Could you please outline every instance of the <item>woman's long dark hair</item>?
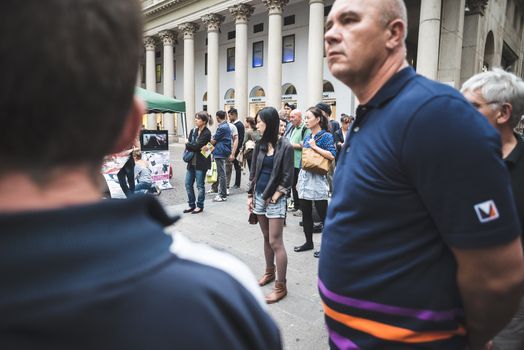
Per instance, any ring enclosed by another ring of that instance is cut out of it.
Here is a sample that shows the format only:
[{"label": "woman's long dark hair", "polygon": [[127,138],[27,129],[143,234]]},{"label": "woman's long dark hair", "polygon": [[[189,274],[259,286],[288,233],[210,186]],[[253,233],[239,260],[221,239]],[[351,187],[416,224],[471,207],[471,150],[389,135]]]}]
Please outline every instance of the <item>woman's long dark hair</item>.
[{"label": "woman's long dark hair", "polygon": [[260,141],[260,146],[262,150],[267,151],[268,149],[268,144],[270,144],[275,148],[278,141],[279,135],[279,131],[280,119],[278,113],[276,109],[272,107],[263,107],[257,114],[258,118],[259,118],[267,125]]},{"label": "woman's long dark hair", "polygon": [[328,118],[326,118],[320,109],[315,107],[310,107],[307,111],[311,112],[316,118],[320,118],[320,120],[319,124],[322,130],[328,131],[329,129],[329,122]]}]

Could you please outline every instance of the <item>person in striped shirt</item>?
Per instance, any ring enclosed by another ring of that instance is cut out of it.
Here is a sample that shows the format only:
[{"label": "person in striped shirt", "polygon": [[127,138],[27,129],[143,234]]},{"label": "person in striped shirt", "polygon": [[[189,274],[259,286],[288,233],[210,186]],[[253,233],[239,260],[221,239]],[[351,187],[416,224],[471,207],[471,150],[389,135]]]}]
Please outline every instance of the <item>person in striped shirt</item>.
[{"label": "person in striped shirt", "polygon": [[334,193],[329,207],[322,239],[322,252],[319,263],[319,286],[331,348],[404,350],[409,349],[488,349],[490,340],[511,318],[523,293],[524,262],[520,238],[520,229],[507,170],[500,156],[500,137],[484,118],[455,89],[417,75],[407,62],[405,40],[407,32],[406,6],[402,0],[336,0],[327,18],[325,38],[328,67],[333,75],[351,88],[360,102],[356,112],[356,119],[340,152],[334,177]]}]

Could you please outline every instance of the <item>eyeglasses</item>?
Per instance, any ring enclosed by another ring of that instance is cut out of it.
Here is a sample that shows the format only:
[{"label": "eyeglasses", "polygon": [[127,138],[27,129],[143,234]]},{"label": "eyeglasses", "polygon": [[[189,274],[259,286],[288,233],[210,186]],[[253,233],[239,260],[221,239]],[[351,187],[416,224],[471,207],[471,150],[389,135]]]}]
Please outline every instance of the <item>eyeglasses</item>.
[{"label": "eyeglasses", "polygon": [[474,108],[478,110],[482,108],[484,106],[494,104],[502,104],[502,102],[498,101],[491,101],[483,103],[471,102],[470,100],[470,103]]}]

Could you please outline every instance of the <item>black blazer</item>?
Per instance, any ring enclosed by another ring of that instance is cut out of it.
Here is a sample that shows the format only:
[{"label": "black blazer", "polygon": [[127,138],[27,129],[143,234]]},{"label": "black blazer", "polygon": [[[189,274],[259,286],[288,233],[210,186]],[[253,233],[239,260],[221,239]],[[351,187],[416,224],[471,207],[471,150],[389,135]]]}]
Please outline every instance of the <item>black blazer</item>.
[{"label": "black blazer", "polygon": [[[262,195],[263,199],[266,200],[270,198],[276,191],[286,194],[289,188],[292,186],[294,170],[294,149],[287,138],[281,137],[277,143],[274,153],[274,159],[272,172],[268,183]],[[250,185],[247,193],[253,196],[256,183],[261,171],[264,158],[267,153],[260,149],[260,142],[257,142],[253,152],[250,176]]]},{"label": "black blazer", "polygon": [[[205,171],[211,168],[211,155],[207,158],[201,154],[201,148],[207,144],[211,139],[211,132],[206,126],[199,135],[197,128],[192,129],[189,135],[189,141],[186,145],[186,150],[191,151],[195,153],[196,161],[196,170],[201,170]],[[194,132],[197,133],[196,137],[196,141],[192,142]],[[188,170],[192,162],[187,165]]]},{"label": "black blazer", "polygon": [[344,143],[343,131],[342,128],[339,128],[334,134],[334,141],[337,152],[336,155],[336,160],[337,160],[342,147],[339,145],[337,144],[340,142]]}]

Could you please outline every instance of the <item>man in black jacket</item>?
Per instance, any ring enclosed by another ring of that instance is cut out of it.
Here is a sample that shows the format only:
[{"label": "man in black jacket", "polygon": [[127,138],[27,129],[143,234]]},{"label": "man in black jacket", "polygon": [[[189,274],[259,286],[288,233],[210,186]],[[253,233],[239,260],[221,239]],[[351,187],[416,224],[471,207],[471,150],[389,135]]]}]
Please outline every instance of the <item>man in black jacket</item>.
[{"label": "man in black jacket", "polygon": [[[511,73],[496,68],[491,71],[483,72],[473,76],[464,83],[461,90],[466,98],[488,121],[499,133],[501,137],[501,147],[502,156],[510,174],[513,194],[519,216],[520,222],[524,233],[524,139],[514,131],[524,113],[524,80]],[[494,339],[494,350],[522,350],[524,346],[524,295],[518,311],[511,321]]]},{"label": "man in black jacket", "polygon": [[228,112],[229,121],[234,124],[237,129],[238,133],[238,145],[234,155],[233,165],[235,170],[235,182],[233,188],[240,189],[241,181],[242,170],[240,164],[237,158],[238,155],[243,146],[245,133],[245,128],[242,121],[238,119],[238,113],[236,109],[232,107]]},{"label": "man in black jacket", "polygon": [[[133,97],[143,35],[141,7],[137,0],[51,0],[4,0],[0,14],[0,65],[6,68],[0,86],[0,141],[0,228],[0,349],[281,349],[279,331],[264,309],[262,294],[254,278],[245,266],[233,257],[193,244],[180,235],[167,236],[164,228],[176,222],[163,209],[157,200],[149,196],[131,196],[128,200],[102,201],[97,181],[104,155],[122,150],[136,138],[144,110],[143,102]],[[36,30],[46,40],[34,40]]]}]

